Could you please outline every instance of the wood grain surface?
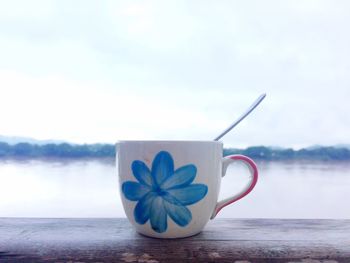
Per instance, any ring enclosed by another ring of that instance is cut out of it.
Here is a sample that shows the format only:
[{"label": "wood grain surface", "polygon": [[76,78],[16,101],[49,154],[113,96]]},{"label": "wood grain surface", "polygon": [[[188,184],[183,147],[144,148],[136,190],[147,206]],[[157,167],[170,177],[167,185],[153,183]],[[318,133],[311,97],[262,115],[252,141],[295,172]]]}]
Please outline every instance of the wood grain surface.
[{"label": "wood grain surface", "polygon": [[190,238],[167,240],[148,238],[136,233],[126,219],[45,219],[23,218],[0,218],[0,262],[144,262],[148,263],[167,262],[222,262],[251,263],[256,262],[323,263],[350,263],[350,220],[335,220],[249,219],[217,219],[210,222],[202,233]]}]

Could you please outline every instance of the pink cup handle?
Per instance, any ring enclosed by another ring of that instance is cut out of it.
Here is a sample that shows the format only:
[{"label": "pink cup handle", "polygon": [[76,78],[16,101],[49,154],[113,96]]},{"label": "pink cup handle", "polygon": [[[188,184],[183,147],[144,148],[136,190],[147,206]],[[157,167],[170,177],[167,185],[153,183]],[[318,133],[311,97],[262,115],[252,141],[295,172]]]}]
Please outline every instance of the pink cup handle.
[{"label": "pink cup handle", "polygon": [[211,219],[215,218],[215,217],[222,208],[235,202],[242,198],[251,192],[255,186],[257,182],[258,178],[258,172],[257,167],[253,160],[246,156],[242,155],[231,155],[223,158],[223,161],[222,176],[225,176],[227,168],[231,163],[238,161],[242,161],[248,167],[251,174],[250,180],[248,184],[244,187],[244,189],[235,195],[218,202],[215,208],[211,217]]}]

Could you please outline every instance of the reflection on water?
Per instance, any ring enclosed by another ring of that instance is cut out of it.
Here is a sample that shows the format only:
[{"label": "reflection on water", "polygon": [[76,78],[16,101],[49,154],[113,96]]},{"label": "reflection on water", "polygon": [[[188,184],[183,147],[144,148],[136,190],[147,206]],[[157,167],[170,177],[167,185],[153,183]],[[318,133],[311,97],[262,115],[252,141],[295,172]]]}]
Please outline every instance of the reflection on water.
[{"label": "reflection on water", "polygon": [[[81,160],[77,161],[37,160],[20,161],[16,160],[0,160],[0,217],[18,216],[23,217],[125,217],[119,196],[117,175],[113,160]],[[294,162],[271,162],[267,163],[259,163],[260,177],[257,186],[249,196],[222,210],[217,217],[262,218],[350,218],[350,208],[348,204],[350,197],[350,163]],[[235,192],[246,183],[248,177],[246,168],[238,165],[232,165],[223,180],[222,189],[222,197],[226,197]]]}]

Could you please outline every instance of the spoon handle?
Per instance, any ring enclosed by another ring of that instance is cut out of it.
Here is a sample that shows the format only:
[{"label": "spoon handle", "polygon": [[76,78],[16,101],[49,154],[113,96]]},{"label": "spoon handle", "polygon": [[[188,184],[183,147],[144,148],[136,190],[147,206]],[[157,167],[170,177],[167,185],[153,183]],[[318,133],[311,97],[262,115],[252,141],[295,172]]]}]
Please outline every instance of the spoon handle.
[{"label": "spoon handle", "polygon": [[247,110],[247,111],[243,114],[233,123],[225,130],[218,136],[214,139],[214,141],[218,141],[220,139],[232,129],[237,125],[247,116],[257,107],[266,96],[265,92],[264,94],[260,95],[256,100]]}]

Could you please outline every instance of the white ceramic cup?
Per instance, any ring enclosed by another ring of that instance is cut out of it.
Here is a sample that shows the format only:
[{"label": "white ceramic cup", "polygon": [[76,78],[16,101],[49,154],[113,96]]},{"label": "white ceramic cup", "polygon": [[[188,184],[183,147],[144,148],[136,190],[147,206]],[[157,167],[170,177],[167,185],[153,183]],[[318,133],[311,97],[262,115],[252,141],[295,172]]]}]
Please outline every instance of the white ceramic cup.
[{"label": "white ceramic cup", "polygon": [[[257,181],[258,173],[255,163],[248,157],[241,155],[234,155],[223,157],[223,143],[215,141],[120,141],[117,145],[117,164],[121,197],[124,209],[129,220],[139,233],[147,236],[161,238],[176,238],[192,236],[200,232],[209,220],[214,218],[223,207],[240,199],[249,193],[254,187]],[[238,193],[233,196],[218,202],[221,179],[225,174],[229,164],[236,161],[240,161],[247,165],[251,174],[249,183]]]}]

